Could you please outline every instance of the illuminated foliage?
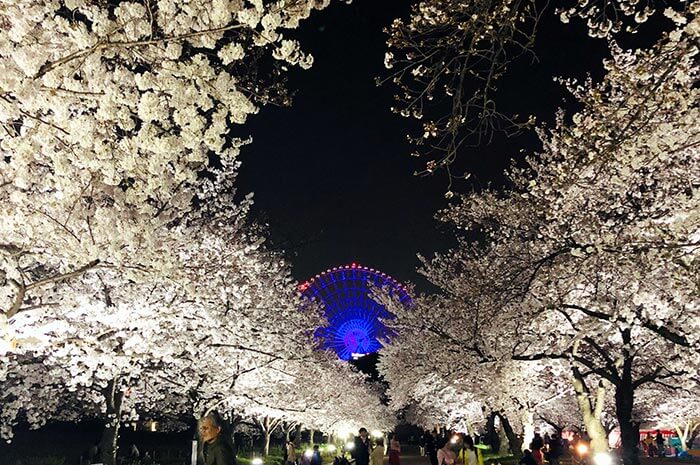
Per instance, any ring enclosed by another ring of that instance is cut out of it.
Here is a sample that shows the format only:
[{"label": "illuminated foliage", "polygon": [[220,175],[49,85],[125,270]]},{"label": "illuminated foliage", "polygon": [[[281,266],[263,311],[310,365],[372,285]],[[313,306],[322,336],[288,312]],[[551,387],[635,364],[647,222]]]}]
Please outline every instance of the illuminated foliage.
[{"label": "illuminated foliage", "polygon": [[[345,407],[360,405],[353,392],[358,376],[339,368],[328,354],[315,351],[308,332],[321,324],[320,314],[297,311],[300,303],[286,263],[263,247],[265,238],[247,216],[253,196],[236,196],[239,151],[248,141],[233,136],[233,131],[266,104],[289,104],[283,78],[289,66],[310,67],[313,59],[285,35],[315,10],[328,6],[326,1],[201,0],[90,1],[0,1],[0,132],[0,401],[0,435],[8,440],[20,419],[37,428],[51,419],[101,418],[105,424],[102,462],[114,464],[119,423],[144,418],[183,417],[187,420],[212,408],[248,415],[306,415],[327,428],[341,414],[322,407],[332,398],[324,388],[342,384],[332,377],[348,378]],[[372,399],[367,390],[355,389],[364,402]]]},{"label": "illuminated foliage", "polygon": [[[503,364],[527,373],[533,364],[561,365],[560,378],[570,379],[595,449],[606,449],[603,416],[607,390],[612,393],[615,417],[622,433],[624,464],[636,465],[635,392],[648,385],[667,385],[680,390],[697,372],[700,359],[700,319],[697,286],[700,245],[700,127],[697,46],[700,29],[700,3],[692,2],[685,13],[666,11],[677,27],[647,50],[624,50],[612,43],[610,59],[605,62],[606,75],[602,82],[566,83],[583,108],[569,119],[561,112],[553,129],[540,132],[544,150],[528,158],[528,168],[510,170],[511,191],[486,190],[465,195],[439,216],[468,234],[459,238],[459,247],[426,261],[423,273],[444,292],[442,296],[417,300],[412,312],[391,305],[387,308],[398,316],[394,328],[415,328],[401,347],[386,349],[399,355],[395,363],[411,365],[419,354],[425,354],[424,367],[449,367],[457,353],[464,369]],[[492,383],[491,389],[505,388],[504,396],[522,394],[507,383]],[[422,353],[414,349],[424,343]]]}]

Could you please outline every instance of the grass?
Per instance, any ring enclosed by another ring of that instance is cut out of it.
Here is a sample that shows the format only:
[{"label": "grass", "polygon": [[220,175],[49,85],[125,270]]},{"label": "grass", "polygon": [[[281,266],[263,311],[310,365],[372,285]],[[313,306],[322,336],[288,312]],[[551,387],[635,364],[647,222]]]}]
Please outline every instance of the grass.
[{"label": "grass", "polygon": [[[284,450],[279,446],[271,446],[268,457],[264,457],[261,450],[256,449],[239,451],[236,458],[237,462],[237,465],[251,465],[252,458],[256,457],[263,458],[263,465],[284,465],[284,457],[283,459]],[[335,458],[336,452],[328,452],[326,449],[327,444],[318,444],[321,450],[321,454],[325,463]],[[296,450],[297,457],[302,457],[305,451],[314,447],[307,443],[302,443]]]},{"label": "grass", "polygon": [[283,456],[279,455],[273,455],[272,453],[266,457],[263,457],[261,452],[253,451],[248,451],[244,453],[237,455],[236,458],[237,465],[251,465],[252,459],[256,457],[262,458],[264,465],[284,465],[284,461]]},{"label": "grass", "polygon": [[22,459],[21,462],[24,465],[65,465],[65,458],[57,456],[47,456],[43,457],[27,457]]},{"label": "grass", "polygon": [[484,454],[484,465],[496,465],[499,463],[502,465],[518,465],[519,459],[512,455]]},{"label": "grass", "polygon": [[237,462],[245,465],[249,465],[253,458],[262,458],[266,465],[279,465],[283,463],[283,456],[269,455],[267,457],[263,457],[261,453],[254,452],[250,452],[245,454],[236,456]]}]

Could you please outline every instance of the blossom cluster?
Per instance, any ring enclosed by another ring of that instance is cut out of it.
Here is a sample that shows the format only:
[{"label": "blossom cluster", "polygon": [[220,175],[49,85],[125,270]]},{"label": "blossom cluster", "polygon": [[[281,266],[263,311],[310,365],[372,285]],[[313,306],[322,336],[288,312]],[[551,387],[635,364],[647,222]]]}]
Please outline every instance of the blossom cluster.
[{"label": "blossom cluster", "polygon": [[[667,11],[676,27],[648,49],[626,50],[611,42],[611,58],[604,63],[606,74],[601,82],[565,82],[582,109],[569,117],[559,112],[554,128],[539,131],[543,151],[527,158],[527,166],[509,170],[510,190],[485,189],[462,196],[439,216],[458,230],[458,247],[424,260],[423,274],[442,291],[440,295],[416,298],[416,307],[406,311],[386,300],[398,318],[390,323],[400,335],[386,350],[382,371],[391,383],[401,378],[401,366],[418,372],[412,383],[391,392],[398,407],[417,403],[429,423],[435,414],[424,404],[438,398],[443,418],[455,418],[450,401],[463,396],[482,403],[488,411],[505,412],[511,425],[526,433],[533,412],[552,424],[574,426],[584,424],[597,448],[607,448],[605,433],[611,422],[622,430],[624,463],[635,463],[634,425],[642,420],[667,425],[676,421],[662,411],[673,398],[698,397],[700,301],[696,290],[700,255],[700,129],[698,47],[700,2],[694,1],[683,13]],[[698,415],[697,410],[684,412],[687,419]]]},{"label": "blossom cluster", "polygon": [[[281,77],[289,64],[307,69],[313,59],[285,34],[329,1],[197,0],[185,2],[170,0],[95,2],[83,0],[0,1],[0,76],[0,276],[0,435],[8,440],[21,417],[36,428],[49,419],[101,418],[108,424],[162,416],[189,419],[214,407],[247,415],[301,416],[310,425],[327,428],[343,416],[351,418],[361,403],[376,397],[376,411],[361,420],[386,425],[377,395],[358,387],[358,375],[347,367],[338,367],[328,354],[315,351],[311,330],[322,324],[320,313],[297,311],[299,302],[288,266],[281,257],[266,250],[262,230],[247,217],[253,195],[236,197],[238,153],[250,141],[231,135],[266,103],[289,104]],[[324,406],[331,395],[314,381],[323,378],[329,388],[346,382],[348,395],[333,410]]]}]

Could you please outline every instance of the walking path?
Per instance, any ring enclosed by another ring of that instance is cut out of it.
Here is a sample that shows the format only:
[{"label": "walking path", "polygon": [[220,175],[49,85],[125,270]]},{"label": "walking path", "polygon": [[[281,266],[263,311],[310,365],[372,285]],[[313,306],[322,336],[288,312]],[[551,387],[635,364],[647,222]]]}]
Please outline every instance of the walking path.
[{"label": "walking path", "polygon": [[[406,446],[402,445],[401,455],[400,460],[400,465],[429,465],[429,461],[427,457],[419,456],[419,448],[416,446]],[[389,463],[388,462],[388,458],[385,458],[385,464]]]},{"label": "walking path", "polygon": [[[671,457],[655,458],[640,457],[640,465],[700,465],[700,457],[692,457],[681,459]],[[401,465],[429,465],[428,457],[420,456],[418,446],[402,446],[401,457]],[[384,465],[388,465],[388,457],[385,456]]]},{"label": "walking path", "polygon": [[700,457],[692,456],[687,458],[663,457],[655,457],[651,458],[647,457],[640,457],[640,465],[667,465],[690,464],[700,464]]}]

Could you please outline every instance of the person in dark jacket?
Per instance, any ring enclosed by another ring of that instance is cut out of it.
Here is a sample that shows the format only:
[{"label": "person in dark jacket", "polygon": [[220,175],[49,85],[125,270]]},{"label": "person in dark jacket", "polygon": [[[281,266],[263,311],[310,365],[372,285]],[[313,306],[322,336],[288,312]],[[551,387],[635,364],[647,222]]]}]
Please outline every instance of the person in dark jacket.
[{"label": "person in dark jacket", "polygon": [[544,442],[540,434],[536,432],[530,444],[531,454],[535,460],[539,464],[537,465],[542,465],[543,461],[543,458],[541,450],[544,446]]},{"label": "person in dark jacket", "polygon": [[437,452],[439,448],[437,442],[438,441],[437,434],[435,430],[431,430],[424,438],[425,449],[425,453],[429,460],[430,465],[438,465]]},{"label": "person in dark jacket", "polygon": [[364,427],[359,430],[359,436],[356,436],[354,440],[354,446],[351,452],[352,457],[355,459],[355,465],[369,465],[370,447],[370,443],[367,430]]},{"label": "person in dark jacket", "polygon": [[224,422],[216,412],[212,412],[199,419],[199,433],[202,444],[202,454],[204,458],[204,465],[236,465],[235,457],[232,446],[223,432]]},{"label": "person in dark jacket", "polygon": [[548,462],[549,460],[550,465],[559,465],[559,461],[563,453],[563,445],[560,439],[556,433],[551,436],[549,443]]},{"label": "person in dark jacket", "polygon": [[322,465],[322,458],[320,452],[319,446],[318,445],[314,445],[312,455],[310,459],[310,465]]},{"label": "person in dark jacket", "polygon": [[523,457],[519,460],[519,465],[538,465],[537,461],[536,460],[533,456],[531,451],[527,449],[525,449],[523,453]]},{"label": "person in dark jacket", "polygon": [[532,440],[530,444],[531,448],[540,450],[544,447],[544,443],[543,439],[538,432],[535,432]]},{"label": "person in dark jacket", "polygon": [[657,452],[660,458],[665,456],[665,440],[663,436],[663,435],[659,429],[657,429],[656,432],[655,440],[656,444]]}]

